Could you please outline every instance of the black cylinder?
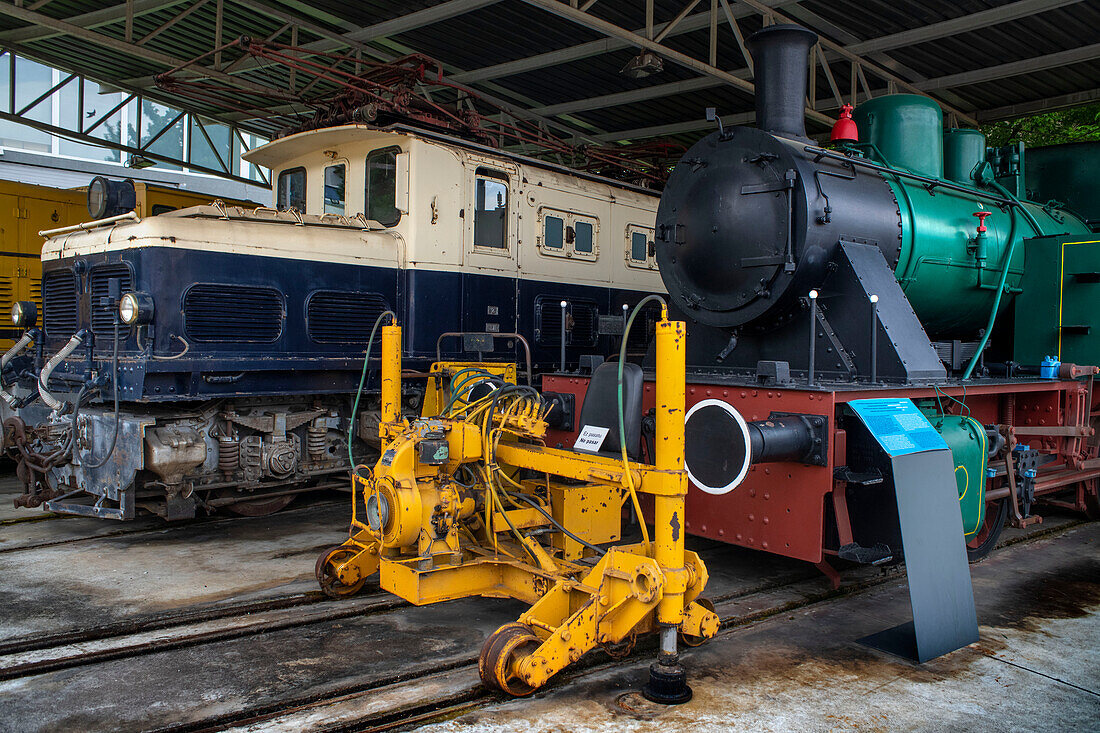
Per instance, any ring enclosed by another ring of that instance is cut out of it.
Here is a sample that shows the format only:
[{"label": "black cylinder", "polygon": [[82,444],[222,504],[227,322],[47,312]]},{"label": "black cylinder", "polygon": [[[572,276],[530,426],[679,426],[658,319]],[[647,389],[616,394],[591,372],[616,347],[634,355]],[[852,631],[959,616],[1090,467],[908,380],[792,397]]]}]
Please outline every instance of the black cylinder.
[{"label": "black cylinder", "polygon": [[785,416],[747,423],[751,449],[751,464],[779,462],[806,462],[814,452],[816,436],[807,421],[799,416]]},{"label": "black cylinder", "polygon": [[810,142],[805,130],[804,115],[808,87],[809,49],[819,40],[816,33],[795,24],[780,24],[765,27],[753,34],[746,43],[753,59],[757,127],[774,135]]}]

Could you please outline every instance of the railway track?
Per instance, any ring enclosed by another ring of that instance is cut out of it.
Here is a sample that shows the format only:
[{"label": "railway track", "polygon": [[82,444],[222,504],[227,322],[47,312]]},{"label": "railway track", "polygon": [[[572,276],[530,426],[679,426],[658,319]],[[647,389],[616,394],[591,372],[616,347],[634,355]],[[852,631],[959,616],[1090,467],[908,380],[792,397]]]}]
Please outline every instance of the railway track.
[{"label": "railway track", "polygon": [[[419,623],[418,609],[375,588],[352,599],[332,601],[316,592],[294,593],[256,601],[223,604],[215,608],[189,608],[69,632],[11,640],[0,644],[0,681],[38,682],[32,678],[63,670],[89,669],[79,674],[96,674],[96,664],[251,637],[258,637],[311,626],[321,637],[331,633],[323,625],[373,618],[383,620],[404,613],[404,623]],[[461,715],[501,700],[480,685],[476,660],[481,638],[475,629],[468,650],[446,660],[416,659],[369,678],[356,673],[352,679],[272,701],[157,728],[162,733],[189,733],[222,730],[249,731],[271,730],[384,731],[405,729]],[[720,636],[780,613],[829,602],[903,577],[898,569],[856,568],[844,574],[845,584],[838,590],[827,589],[817,571],[804,566],[784,568],[779,576],[730,589],[730,583],[717,579],[709,595],[722,621]],[[596,652],[562,675],[554,684],[621,665]],[[1073,526],[1076,522],[1030,532],[1005,543],[1031,542]],[[721,553],[731,551],[726,545],[711,545],[700,549],[721,572]],[[653,655],[653,640],[642,640],[630,658],[638,662]]]},{"label": "railway track", "polygon": [[[301,507],[285,509],[276,514],[257,517],[222,515],[200,517],[184,522],[170,523],[154,518],[148,518],[149,524],[123,524],[117,528],[96,532],[110,520],[90,520],[93,533],[89,534],[7,546],[0,544],[0,555],[16,552],[82,543],[97,540],[161,533],[168,531],[189,530],[199,526],[206,528],[223,524],[248,522],[286,516],[307,511],[316,512],[331,507],[344,506],[348,500],[335,499],[329,500],[320,500]],[[0,526],[15,526],[62,520],[73,522],[73,518],[58,514],[46,514],[42,516],[22,517],[0,521]]]}]

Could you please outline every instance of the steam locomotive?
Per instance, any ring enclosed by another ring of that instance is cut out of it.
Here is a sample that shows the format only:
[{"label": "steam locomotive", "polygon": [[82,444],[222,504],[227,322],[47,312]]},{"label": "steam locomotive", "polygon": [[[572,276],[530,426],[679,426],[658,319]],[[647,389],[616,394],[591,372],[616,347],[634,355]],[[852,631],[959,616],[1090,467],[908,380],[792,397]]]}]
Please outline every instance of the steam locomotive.
[{"label": "steam locomotive", "polygon": [[[719,129],[697,142],[676,165],[664,189],[656,219],[656,254],[674,316],[688,322],[686,465],[691,477],[685,526],[689,533],[810,561],[834,578],[833,558],[876,564],[900,558],[903,551],[890,475],[857,412],[861,400],[908,400],[920,413],[905,420],[892,439],[918,450],[916,426],[927,421],[952,453],[965,541],[972,561],[988,553],[1006,523],[1017,527],[1042,520],[1034,511],[1040,503],[1096,513],[1100,465],[1095,434],[1100,397],[1092,387],[1100,357],[1095,300],[1100,271],[1095,172],[1080,161],[1100,158],[1100,145],[1032,151],[1017,145],[992,150],[978,130],[944,129],[941,110],[932,99],[915,95],[884,95],[845,110],[825,146],[808,138],[804,124],[808,55],[817,35],[799,26],[773,25],[751,38],[756,74],[756,128]],[[583,399],[589,380],[548,377],[543,387]],[[650,409],[652,391],[634,397]],[[567,430],[549,440],[570,440]]]},{"label": "steam locomotive", "polygon": [[[578,365],[582,355],[609,351],[625,306],[662,287],[651,245],[657,193],[443,134],[394,124],[384,128],[352,124],[288,134],[251,153],[248,158],[274,172],[275,206],[249,209],[217,202],[144,218],[112,211],[98,221],[44,233],[41,326],[32,303],[17,303],[12,315],[24,336],[4,357],[5,446],[28,490],[19,502],[57,512],[125,520],[143,508],[172,521],[219,509],[254,515],[279,510],[305,489],[345,486],[349,454],[362,455],[377,438],[378,387],[363,359],[373,325],[389,310],[406,326],[404,354],[408,368],[421,371],[441,355],[461,359],[467,353],[519,362],[527,373]],[[416,409],[424,384],[407,379],[406,406]]]}]

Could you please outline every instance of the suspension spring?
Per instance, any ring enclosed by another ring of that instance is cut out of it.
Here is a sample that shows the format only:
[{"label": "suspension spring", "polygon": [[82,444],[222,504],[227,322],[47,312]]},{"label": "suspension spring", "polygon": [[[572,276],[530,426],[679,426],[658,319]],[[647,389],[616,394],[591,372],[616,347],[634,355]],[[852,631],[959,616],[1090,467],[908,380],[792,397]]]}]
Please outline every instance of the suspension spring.
[{"label": "suspension spring", "polygon": [[318,460],[324,458],[327,452],[327,427],[312,425],[307,426],[307,450],[311,459]]},{"label": "suspension spring", "polygon": [[240,444],[236,438],[229,436],[218,436],[218,466],[219,470],[228,475],[234,473],[239,466],[240,458]]}]

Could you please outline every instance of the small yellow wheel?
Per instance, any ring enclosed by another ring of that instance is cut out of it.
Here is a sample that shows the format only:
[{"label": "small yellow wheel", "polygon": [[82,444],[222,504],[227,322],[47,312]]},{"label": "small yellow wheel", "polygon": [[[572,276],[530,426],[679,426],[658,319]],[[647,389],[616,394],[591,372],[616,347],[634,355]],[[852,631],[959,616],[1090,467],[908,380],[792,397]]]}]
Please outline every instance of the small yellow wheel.
[{"label": "small yellow wheel", "polygon": [[490,689],[499,690],[516,697],[527,696],[534,692],[535,688],[527,684],[515,674],[516,663],[539,648],[542,643],[529,627],[521,623],[513,622],[503,626],[487,638],[479,656],[479,672],[483,683]]},{"label": "small yellow wheel", "polygon": [[[681,631],[679,634],[679,638],[682,643],[690,647],[697,647],[709,640],[707,637],[686,634]],[[697,598],[693,601],[709,611],[714,612],[715,608],[714,604],[709,599],[703,598]]]},{"label": "small yellow wheel", "polygon": [[363,577],[353,584],[349,585],[342,583],[336,573],[336,567],[357,554],[356,549],[341,545],[332,548],[321,554],[316,563],[315,573],[320,586],[324,594],[332,598],[345,598],[356,594],[365,584],[367,578]]}]

